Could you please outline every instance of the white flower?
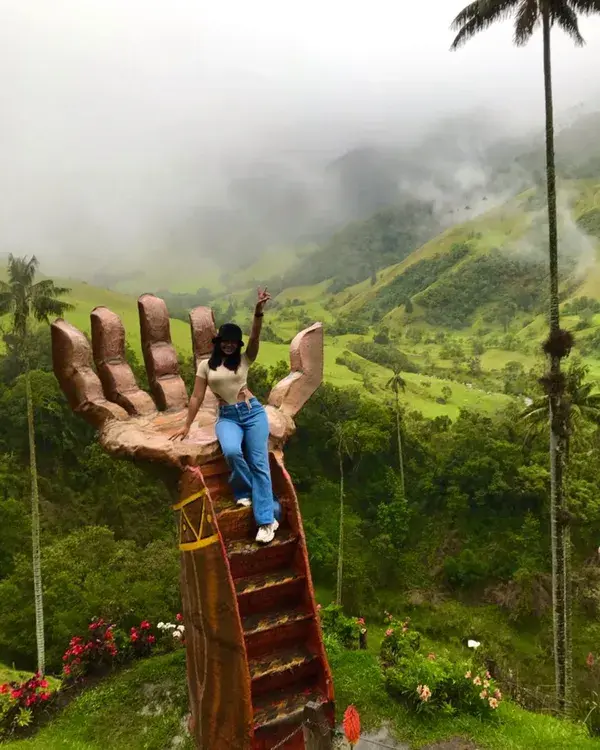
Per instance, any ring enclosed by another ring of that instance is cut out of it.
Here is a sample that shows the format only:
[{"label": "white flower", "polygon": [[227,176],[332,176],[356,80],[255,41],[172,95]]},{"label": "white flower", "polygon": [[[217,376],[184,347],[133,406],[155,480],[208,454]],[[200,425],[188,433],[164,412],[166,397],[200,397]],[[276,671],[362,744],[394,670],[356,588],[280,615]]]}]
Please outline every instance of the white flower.
[{"label": "white flower", "polygon": [[182,637],[182,633],[178,630],[175,630],[172,635],[173,635],[174,638],[180,638]]},{"label": "white flower", "polygon": [[176,626],[172,623],[167,623],[165,627],[168,629],[174,630]]},{"label": "white flower", "polygon": [[469,639],[467,643],[467,645],[469,648],[476,649],[481,645],[480,642],[473,640]]},{"label": "white flower", "polygon": [[162,630],[164,628],[164,624],[163,622],[159,622],[157,625],[157,628]]},{"label": "white flower", "polygon": [[180,625],[176,628],[182,633],[183,633],[185,629],[184,625]]}]

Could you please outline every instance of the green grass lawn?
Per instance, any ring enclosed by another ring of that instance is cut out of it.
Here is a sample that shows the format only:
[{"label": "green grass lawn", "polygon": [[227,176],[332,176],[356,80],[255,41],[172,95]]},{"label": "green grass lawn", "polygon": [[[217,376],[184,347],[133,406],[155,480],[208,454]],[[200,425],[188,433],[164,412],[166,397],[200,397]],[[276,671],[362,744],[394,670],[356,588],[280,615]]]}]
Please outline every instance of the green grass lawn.
[{"label": "green grass lawn", "polygon": [[[184,652],[178,652],[141,661],[79,696],[62,713],[30,739],[7,742],[4,746],[16,750],[158,750],[174,747],[191,750],[193,746],[184,729],[187,702]],[[364,731],[378,730],[385,723],[397,738],[417,749],[426,744],[458,736],[474,740],[482,750],[591,750],[600,748],[600,740],[591,739],[583,726],[527,712],[509,703],[501,704],[496,721],[485,723],[471,717],[417,717],[387,695],[376,655],[379,631],[370,629],[371,649],[365,652],[345,652],[330,659],[334,677],[338,718],[351,702],[358,708]]]}]

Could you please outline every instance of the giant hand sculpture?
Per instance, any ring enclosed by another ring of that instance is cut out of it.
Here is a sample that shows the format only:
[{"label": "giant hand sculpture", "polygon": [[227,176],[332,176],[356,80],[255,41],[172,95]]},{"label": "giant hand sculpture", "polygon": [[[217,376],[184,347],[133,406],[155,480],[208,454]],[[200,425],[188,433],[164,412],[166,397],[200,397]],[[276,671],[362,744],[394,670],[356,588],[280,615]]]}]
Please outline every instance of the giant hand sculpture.
[{"label": "giant hand sculpture", "polygon": [[[91,312],[91,345],[82,332],[61,319],[51,324],[54,372],[72,407],[98,429],[101,443],[110,454],[157,463],[179,470],[179,501],[172,506],[179,518],[179,547],[181,551],[181,588],[186,637],[188,687],[191,713],[190,727],[198,750],[303,750],[302,717],[307,702],[320,704],[331,727],[334,721],[333,689],[319,622],[298,501],[291,479],[283,464],[282,445],[295,429],[293,417],[321,383],[323,371],[323,330],[319,323],[299,333],[290,345],[291,372],[270,393],[266,407],[270,428],[271,473],[275,492],[281,504],[280,528],[272,544],[256,545],[253,509],[236,507],[228,482],[228,471],[215,434],[217,398],[208,390],[196,421],[185,441],[169,439],[186,421],[188,397],[171,340],[168,312],[164,300],[145,294],[138,301],[143,355],[153,397],[139,388],[125,356],[125,332],[120,318],[103,306]],[[193,352],[196,362],[209,356],[216,331],[212,311],[200,306],[190,313]]]},{"label": "giant hand sculpture", "polygon": [[[102,306],[91,312],[92,347],[80,331],[62,319],[52,323],[53,364],[56,376],[73,410],[91,422],[99,431],[101,443],[111,454],[160,462],[181,468],[187,464],[202,464],[216,457],[220,451],[214,428],[217,417],[217,400],[209,390],[194,426],[185,440],[170,441],[170,437],[185,421],[188,398],[184,382],[180,376],[176,353],[171,341],[168,311],[163,300],[147,294],[138,300],[143,355],[154,400],[137,385],[132,371],[125,358],[125,332],[120,317]],[[321,324],[316,324],[297,335],[290,348],[291,373],[272,390],[266,406],[270,427],[271,450],[279,450],[295,429],[293,417],[321,383],[323,370],[323,337]],[[209,356],[216,331],[212,310],[199,306],[190,313],[193,352],[196,362]],[[92,352],[97,372],[92,369]]]}]

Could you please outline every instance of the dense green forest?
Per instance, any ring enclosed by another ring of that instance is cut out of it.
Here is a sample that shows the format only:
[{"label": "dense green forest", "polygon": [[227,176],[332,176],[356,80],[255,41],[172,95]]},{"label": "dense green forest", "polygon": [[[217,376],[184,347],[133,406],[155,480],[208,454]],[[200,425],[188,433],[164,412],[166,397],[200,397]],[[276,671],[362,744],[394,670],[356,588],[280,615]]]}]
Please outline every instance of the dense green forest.
[{"label": "dense green forest", "polygon": [[[393,405],[353,390],[324,385],[302,411],[285,459],[299,491],[315,581],[324,591],[334,587],[337,558],[339,470],[333,434],[343,423],[354,438],[343,458],[347,497],[343,602],[348,613],[376,618],[390,606],[413,612],[438,630],[480,636],[497,661],[516,669],[523,658],[531,686],[545,678],[551,657],[547,438],[520,419],[517,406],[490,416],[466,410],[456,419],[427,419],[415,411],[401,410],[406,496],[401,491]],[[66,641],[96,614],[130,623],[178,609],[178,561],[169,495],[160,480],[125,462],[112,460],[98,447],[92,430],[71,413],[51,371],[48,330],[41,327],[35,334],[32,377],[40,479],[44,585],[49,669],[58,670]],[[10,354],[1,359],[0,440],[2,475],[0,550],[0,659],[27,669],[35,665],[35,651],[28,490],[28,454],[24,379]],[[575,664],[582,692],[585,688],[585,656],[595,648],[600,608],[600,570],[596,551],[600,534],[600,506],[596,501],[600,438],[594,426],[581,421],[573,437],[569,489],[574,538]],[[288,367],[283,363],[271,369],[256,365],[250,385],[261,399]],[[533,656],[523,647],[524,632],[539,640]],[[143,373],[133,351],[128,354],[141,382]],[[486,627],[501,629],[499,639],[486,637]],[[585,374],[575,362],[572,376],[579,381]]]}]

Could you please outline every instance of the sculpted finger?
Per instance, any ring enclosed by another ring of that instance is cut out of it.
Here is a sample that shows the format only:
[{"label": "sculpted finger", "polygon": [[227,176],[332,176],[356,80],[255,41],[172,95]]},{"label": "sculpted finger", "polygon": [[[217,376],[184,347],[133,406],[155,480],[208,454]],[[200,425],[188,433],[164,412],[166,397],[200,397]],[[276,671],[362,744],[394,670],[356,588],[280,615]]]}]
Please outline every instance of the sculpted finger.
[{"label": "sculpted finger", "polygon": [[96,427],[100,429],[108,420],[125,420],[128,415],[121,407],[107,400],[104,395],[101,382],[92,367],[92,354],[88,340],[79,330],[62,319],[58,319],[51,326],[53,369],[61,388],[65,394],[73,411],[80,414]]},{"label": "sculpted finger", "polygon": [[297,413],[322,383],[323,375],[323,328],[321,323],[317,323],[299,333],[292,341],[290,347],[290,356],[291,372],[287,377],[274,386],[268,398],[268,404],[278,408],[287,416],[292,417]]},{"label": "sculpted finger", "polygon": [[171,340],[168,312],[164,301],[150,294],[146,294],[139,297],[138,304],[143,354],[150,385],[156,403],[160,410],[184,409],[188,401],[185,385],[180,375],[176,352]]},{"label": "sculpted finger", "polygon": [[[197,368],[200,362],[210,356],[213,346],[213,339],[217,334],[213,311],[207,307],[198,306],[190,312],[190,320],[195,367]],[[208,387],[198,414],[198,424],[203,425],[216,421],[218,405],[218,400]]]},{"label": "sculpted finger", "polygon": [[192,333],[192,340],[193,350],[196,367],[202,359],[209,357],[213,347],[212,339],[217,335],[212,308],[200,306],[195,308],[191,311],[189,316]]},{"label": "sculpted finger", "polygon": [[155,404],[147,393],[141,390],[130,367],[125,358],[125,331],[120,318],[106,307],[96,307],[91,314],[92,348],[97,371],[107,398],[123,407],[129,414],[138,415],[150,414],[156,410]]}]

